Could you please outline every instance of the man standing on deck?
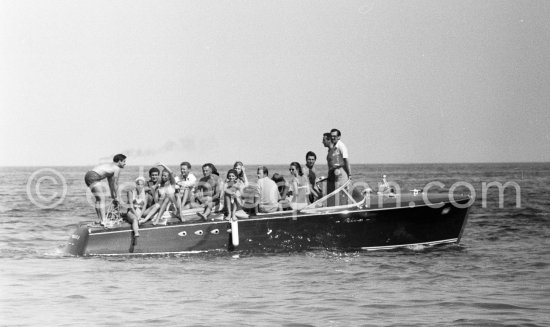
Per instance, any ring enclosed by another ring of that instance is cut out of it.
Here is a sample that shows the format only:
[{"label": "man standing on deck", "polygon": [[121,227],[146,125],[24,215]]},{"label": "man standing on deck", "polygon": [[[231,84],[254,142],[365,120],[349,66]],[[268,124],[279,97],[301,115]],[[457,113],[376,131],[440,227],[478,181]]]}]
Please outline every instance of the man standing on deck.
[{"label": "man standing on deck", "polygon": [[[331,133],[323,133],[323,145],[328,148],[327,159],[328,170],[327,183],[327,195],[329,195],[344,184],[348,179],[347,171],[343,168],[345,164],[342,153],[338,149],[332,141]],[[327,206],[331,206],[347,204],[347,199],[340,195],[332,196],[327,199]]]},{"label": "man standing on deck", "polygon": [[[334,185],[335,189],[339,188],[347,182],[351,175],[350,171],[350,167],[348,159],[348,152],[347,148],[344,144],[340,139],[341,133],[339,130],[334,128],[330,131],[331,137],[331,141],[333,145],[332,159],[333,165],[331,170],[329,170],[329,179],[332,172],[332,177],[334,181]],[[344,194],[340,194],[338,198],[339,200],[335,205],[343,205],[347,204],[347,198]]]},{"label": "man standing on deck", "polygon": [[[328,150],[327,155],[327,159],[328,173],[326,187],[326,194],[328,195],[332,193],[335,189],[335,181],[334,177],[331,173],[331,171],[333,164],[332,160],[333,156],[334,146],[331,140],[331,133],[324,133],[323,136],[322,143]],[[330,197],[326,200],[328,208],[335,205],[334,197]]]},{"label": "man standing on deck", "polygon": [[113,159],[113,163],[102,164],[95,167],[91,170],[87,172],[84,179],[87,186],[89,187],[95,198],[95,209],[99,219],[100,219],[100,224],[105,225],[106,221],[105,206],[105,199],[102,186],[99,182],[106,178],[108,182],[111,195],[114,205],[118,205],[119,201],[118,194],[118,180],[121,168],[124,168],[126,164],[126,156],[122,154],[116,154]]},{"label": "man standing on deck", "polygon": [[331,135],[331,140],[337,150],[341,153],[344,163],[343,167],[342,167],[345,171],[347,175],[346,182],[351,176],[350,166],[349,162],[348,157],[348,152],[347,148],[344,143],[340,140],[341,136],[341,132],[337,129],[332,129],[330,133]]},{"label": "man standing on deck", "polygon": [[306,155],[306,166],[307,170],[306,175],[308,179],[309,183],[310,191],[309,198],[309,202],[312,203],[321,198],[322,192],[316,181],[316,171],[314,167],[316,160],[316,154],[310,150]]}]

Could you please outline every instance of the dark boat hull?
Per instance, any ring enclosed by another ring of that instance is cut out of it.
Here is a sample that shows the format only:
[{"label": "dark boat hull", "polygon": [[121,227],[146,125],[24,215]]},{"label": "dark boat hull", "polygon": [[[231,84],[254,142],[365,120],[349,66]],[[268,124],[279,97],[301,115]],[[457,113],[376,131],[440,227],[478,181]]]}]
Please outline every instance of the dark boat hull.
[{"label": "dark boat hull", "polygon": [[372,197],[367,208],[351,207],[320,208],[301,212],[281,212],[238,220],[238,248],[233,247],[231,224],[226,221],[191,223],[178,222],[164,226],[144,226],[140,228],[140,238],[134,239],[129,225],[113,229],[108,229],[81,224],[69,239],[65,252],[75,255],[119,255],[176,253],[210,251],[230,251],[235,249],[254,252],[291,252],[318,248],[344,250],[365,250],[387,249],[418,244],[426,244],[459,243],[468,215],[468,197],[463,197],[451,203],[448,198],[436,197],[429,201],[438,205],[427,205],[417,197],[403,197],[398,200],[384,199],[377,204],[378,197]]}]

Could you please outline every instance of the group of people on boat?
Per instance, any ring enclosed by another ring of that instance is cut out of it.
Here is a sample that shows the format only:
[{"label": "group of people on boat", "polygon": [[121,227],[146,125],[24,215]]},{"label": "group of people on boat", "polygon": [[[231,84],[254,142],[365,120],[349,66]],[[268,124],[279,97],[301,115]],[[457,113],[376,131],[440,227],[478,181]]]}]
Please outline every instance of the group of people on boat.
[{"label": "group of people on boat", "polygon": [[[202,164],[202,178],[197,178],[191,171],[191,164],[185,161],[180,164],[180,174],[175,173],[166,165],[160,162],[149,170],[149,181],[142,176],[135,178],[135,186],[126,191],[127,200],[126,205],[128,209],[126,218],[132,225],[135,237],[139,236],[139,225],[151,220],[153,224],[166,224],[165,212],[169,210],[182,221],[197,219],[208,220],[214,210],[223,212],[221,219],[232,219],[243,218],[260,213],[270,213],[282,210],[299,210],[321,198],[324,194],[320,184],[325,178],[318,178],[315,166],[317,155],[310,150],[306,155],[305,169],[297,162],[291,162],[289,166],[290,178],[286,181],[282,174],[274,173],[270,179],[268,167],[260,166],[256,169],[257,180],[255,185],[249,184],[244,164],[238,160],[222,179],[215,166],[211,163]],[[85,182],[95,197],[95,209],[101,224],[106,222],[104,187],[98,182],[107,179],[113,203],[116,207],[121,202],[118,190],[118,178],[121,170],[126,164],[126,155],[116,154],[112,163],[102,164],[87,172],[85,176]],[[347,148],[340,140],[341,134],[338,129],[332,129],[330,133],[323,133],[323,145],[328,148],[327,157],[328,171],[326,193],[329,194],[346,182],[351,174]],[[189,209],[195,209],[196,215],[186,215]],[[334,205],[327,199],[327,206]]]}]

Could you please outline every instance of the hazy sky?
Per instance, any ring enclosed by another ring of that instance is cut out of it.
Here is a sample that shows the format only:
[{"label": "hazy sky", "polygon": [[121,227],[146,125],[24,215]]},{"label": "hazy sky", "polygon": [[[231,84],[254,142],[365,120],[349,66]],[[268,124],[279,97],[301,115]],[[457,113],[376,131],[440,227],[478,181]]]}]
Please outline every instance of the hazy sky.
[{"label": "hazy sky", "polygon": [[207,162],[229,164],[239,160],[249,164],[303,162],[306,151],[315,150],[323,164],[326,152],[321,143],[321,134],[335,127],[341,129],[352,163],[493,162],[522,161],[550,161],[550,1],[202,1],[71,1],[0,1],[0,165],[93,165],[120,152],[129,155],[128,164],[178,163],[185,160],[197,165]]}]

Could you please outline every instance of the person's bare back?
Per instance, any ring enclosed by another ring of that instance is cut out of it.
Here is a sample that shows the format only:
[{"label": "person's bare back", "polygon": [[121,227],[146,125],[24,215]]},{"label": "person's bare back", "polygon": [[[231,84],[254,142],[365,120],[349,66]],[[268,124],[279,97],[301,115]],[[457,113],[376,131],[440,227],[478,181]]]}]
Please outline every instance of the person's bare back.
[{"label": "person's bare back", "polygon": [[102,179],[107,178],[113,177],[117,178],[120,172],[120,168],[118,164],[116,163],[104,163],[106,164],[101,164],[93,168],[92,171],[96,172]]}]

